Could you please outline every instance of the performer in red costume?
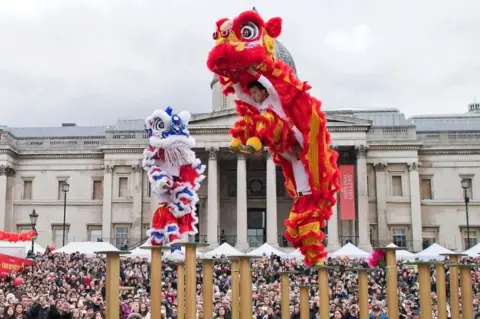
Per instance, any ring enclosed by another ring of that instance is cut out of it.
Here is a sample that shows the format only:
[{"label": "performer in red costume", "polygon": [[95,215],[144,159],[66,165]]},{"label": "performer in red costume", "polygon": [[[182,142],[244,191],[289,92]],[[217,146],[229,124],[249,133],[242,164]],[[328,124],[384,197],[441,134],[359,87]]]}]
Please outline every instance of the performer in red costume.
[{"label": "performer in red costume", "polygon": [[257,153],[265,147],[272,153],[274,162],[281,166],[285,179],[286,189],[295,201],[289,216],[285,222],[287,239],[304,254],[306,266],[320,263],[326,258],[327,253],[323,245],[324,235],[322,230],[332,213],[332,207],[336,201],[336,194],[339,189],[339,172],[336,162],[338,154],[329,148],[330,140],[325,114],[321,111],[321,102],[309,94],[310,86],[297,78],[292,68],[276,57],[276,39],[282,31],[282,21],[279,17],[265,20],[255,11],[245,11],[233,19],[224,18],[217,21],[214,35],[215,45],[209,54],[207,65],[210,70],[218,75],[224,94],[236,93],[239,100],[235,100],[240,119],[235,123],[230,131],[232,139],[230,147],[234,150]]},{"label": "performer in red costume", "polygon": [[[196,205],[198,201],[197,191],[200,186],[200,182],[205,178],[202,174],[205,168],[192,150],[195,145],[195,140],[189,135],[188,126],[191,114],[185,110],[175,115],[169,106],[166,110],[156,110],[146,121],[146,127],[150,146],[144,150],[143,166],[146,171],[151,184],[152,198],[157,204],[157,208],[153,214],[151,228],[147,233],[150,238],[152,245],[171,245],[177,242],[188,240],[188,235],[194,235],[198,233],[196,226],[198,219],[196,213]],[[173,245],[171,258],[183,259],[181,250]]]}]

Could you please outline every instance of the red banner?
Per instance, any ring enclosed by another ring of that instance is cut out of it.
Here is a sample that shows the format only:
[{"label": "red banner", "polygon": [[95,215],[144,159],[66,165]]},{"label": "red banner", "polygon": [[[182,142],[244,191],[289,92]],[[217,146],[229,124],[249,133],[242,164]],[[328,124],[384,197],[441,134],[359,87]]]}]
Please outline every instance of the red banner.
[{"label": "red banner", "polygon": [[341,220],[356,220],[355,197],[355,175],[354,165],[340,165],[339,169],[341,173],[341,185],[339,206],[340,216]]},{"label": "red banner", "polygon": [[10,275],[11,271],[19,271],[25,267],[26,266],[30,266],[33,264],[32,260],[10,256],[2,254],[0,254],[0,277],[5,277]]}]

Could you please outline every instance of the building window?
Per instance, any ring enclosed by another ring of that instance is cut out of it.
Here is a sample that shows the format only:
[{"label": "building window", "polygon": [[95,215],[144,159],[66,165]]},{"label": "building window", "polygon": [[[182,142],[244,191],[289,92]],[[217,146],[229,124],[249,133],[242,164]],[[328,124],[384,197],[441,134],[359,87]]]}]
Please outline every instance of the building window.
[{"label": "building window", "polygon": [[115,241],[116,247],[120,249],[124,249],[128,248],[129,226],[116,226],[115,229]]},{"label": "building window", "polygon": [[395,197],[403,197],[402,180],[402,176],[392,176],[392,196]]},{"label": "building window", "polygon": [[468,244],[468,235],[467,230],[466,228],[462,228],[463,246],[463,250],[466,250],[473,247],[479,243],[478,239],[480,235],[480,228],[474,228],[470,227],[469,229],[470,237],[470,244]]},{"label": "building window", "polygon": [[147,238],[146,232],[147,234],[147,232],[150,228],[150,224],[149,223],[146,223],[142,224],[142,228],[141,239],[142,240]]},{"label": "building window", "polygon": [[119,188],[118,195],[121,199],[122,198],[128,197],[128,177],[119,177]]},{"label": "building window", "polygon": [[[53,226],[52,229],[52,243],[53,241],[55,249],[62,247],[63,245],[63,225],[59,225],[57,226]],[[68,239],[69,227],[70,226],[66,225],[65,230],[65,245],[68,244]]]},{"label": "building window", "polygon": [[422,245],[423,249],[426,249],[427,248],[438,241],[438,232],[436,228],[423,228],[422,233]]},{"label": "building window", "polygon": [[100,226],[89,226],[88,228],[87,226],[88,236],[88,240],[92,242],[101,242],[102,240],[102,227]]},{"label": "building window", "polygon": [[393,228],[392,231],[392,240],[395,245],[401,248],[406,248],[407,246],[407,242],[406,229],[404,228]]},{"label": "building window", "polygon": [[30,180],[26,180],[24,181],[23,190],[23,194],[22,199],[25,200],[31,200],[32,198],[32,190],[33,182]]},{"label": "building window", "polygon": [[147,183],[147,197],[151,197],[151,184],[148,180]]},{"label": "building window", "polygon": [[103,185],[102,181],[98,180],[94,181],[93,182],[93,194],[92,199],[95,200],[102,200],[103,198]]},{"label": "building window", "polygon": [[433,198],[432,193],[432,180],[429,178],[421,178],[420,183],[421,200],[429,200]]},{"label": "building window", "polygon": [[21,233],[23,232],[27,232],[31,230],[32,230],[32,226],[30,225],[17,225],[17,232]]},{"label": "building window", "polygon": [[[467,195],[469,199],[470,199],[474,198],[472,197],[473,193],[472,184],[472,178],[464,178],[468,183],[468,189],[466,191],[466,195]],[[462,198],[465,195],[464,192]]]},{"label": "building window", "polygon": [[58,199],[61,200],[59,199],[64,199],[64,197],[66,193],[64,192],[63,191],[63,185],[67,182],[64,180],[60,180],[62,181],[58,181]]},{"label": "building window", "polygon": [[227,96],[226,96],[222,94],[222,109],[226,109],[228,105],[228,101]]}]

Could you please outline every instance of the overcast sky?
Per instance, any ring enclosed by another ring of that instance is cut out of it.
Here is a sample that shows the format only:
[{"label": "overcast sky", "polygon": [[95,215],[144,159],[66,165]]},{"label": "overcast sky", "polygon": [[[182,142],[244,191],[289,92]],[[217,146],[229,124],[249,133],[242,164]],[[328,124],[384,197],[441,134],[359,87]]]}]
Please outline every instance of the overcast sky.
[{"label": "overcast sky", "polygon": [[254,5],[265,18],[279,16],[284,19],[284,30],[280,38],[295,59],[300,79],[311,81],[314,94],[324,102],[324,108],[373,107],[397,108],[408,115],[465,112],[476,94],[480,100],[480,0],[453,1],[449,0],[395,1],[385,0],[324,0],[320,1],[252,0],[179,0],[173,1],[147,0],[0,0],[0,125],[15,126],[56,126],[63,122],[75,122],[80,125],[114,124],[117,119],[143,118],[156,108],[171,105],[177,109],[187,109],[193,112],[207,112],[211,110],[211,91],[209,85],[212,76],[205,65],[207,55],[213,44],[212,35],[217,18],[232,17]]}]

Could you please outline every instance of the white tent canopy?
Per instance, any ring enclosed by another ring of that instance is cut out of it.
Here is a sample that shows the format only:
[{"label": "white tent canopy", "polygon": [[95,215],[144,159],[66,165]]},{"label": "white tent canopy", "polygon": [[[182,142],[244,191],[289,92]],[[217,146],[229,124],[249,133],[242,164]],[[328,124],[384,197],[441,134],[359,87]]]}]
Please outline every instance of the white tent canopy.
[{"label": "white tent canopy", "polygon": [[[127,258],[134,258],[138,257],[143,258],[148,258],[148,260],[151,260],[151,250],[147,249],[143,249],[142,247],[147,247],[151,246],[151,240],[149,239],[146,241],[140,246],[132,250],[129,255],[126,255]],[[176,257],[171,257],[171,253],[168,249],[167,251],[163,251],[163,256],[166,260],[179,261],[178,259],[178,255],[174,256]],[[197,258],[202,257],[203,253],[198,249],[196,250]],[[183,246],[181,249],[183,254],[185,253],[185,249]],[[184,259],[184,255],[182,259],[183,261]]]},{"label": "white tent canopy", "polygon": [[[7,255],[15,255],[15,257],[24,258],[25,258],[29,250],[31,250],[32,244],[31,246],[31,241],[21,242],[14,242],[14,243],[6,241],[0,241],[0,253],[3,253]],[[35,254],[39,253],[42,254],[45,252],[45,248],[42,247],[35,242],[34,245],[34,252]],[[17,250],[21,252],[21,257],[20,254],[16,255],[18,254],[13,252]]]},{"label": "white tent canopy", "polygon": [[269,256],[272,254],[282,257],[285,253],[273,247],[267,243],[266,243],[261,246],[247,253],[248,256]]},{"label": "white tent canopy", "polygon": [[444,260],[445,258],[446,257],[440,255],[443,254],[451,254],[455,253],[453,251],[434,243],[427,248],[416,254],[414,256],[419,259],[424,261],[435,260]]},{"label": "white tent canopy", "polygon": [[119,251],[118,249],[109,243],[105,242],[72,242],[60,248],[53,251],[53,253],[59,253],[72,254],[78,252],[84,254],[88,256],[95,256],[96,252],[103,251]]},{"label": "white tent canopy", "polygon": [[288,253],[287,253],[282,256],[281,257],[285,259],[289,259],[302,260],[304,259],[304,257],[299,249],[297,249],[292,252]]},{"label": "white tent canopy", "polygon": [[476,257],[474,258],[480,257],[480,243],[472,247],[464,252],[462,253],[468,255],[470,257]]},{"label": "white tent canopy", "polygon": [[342,247],[328,256],[333,258],[338,257],[359,258],[368,258],[370,254],[360,249],[354,245],[350,243],[348,243]]},{"label": "white tent canopy", "polygon": [[211,257],[219,258],[222,256],[228,257],[231,256],[240,256],[244,255],[243,253],[231,246],[227,243],[223,243],[223,244],[216,248],[204,254],[203,253],[203,257],[208,258],[213,258]]},{"label": "white tent canopy", "polygon": [[[412,253],[406,250],[397,250],[396,253],[396,259],[399,260],[413,260],[415,259],[415,255]],[[386,246],[388,248],[398,248],[398,246],[392,243]]]}]

